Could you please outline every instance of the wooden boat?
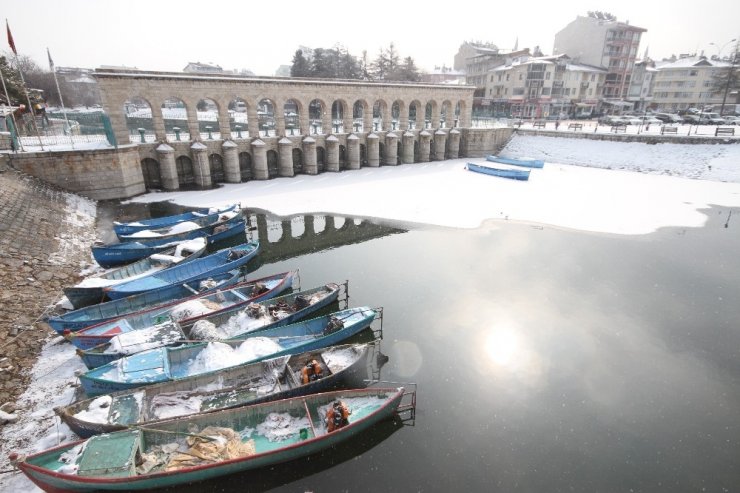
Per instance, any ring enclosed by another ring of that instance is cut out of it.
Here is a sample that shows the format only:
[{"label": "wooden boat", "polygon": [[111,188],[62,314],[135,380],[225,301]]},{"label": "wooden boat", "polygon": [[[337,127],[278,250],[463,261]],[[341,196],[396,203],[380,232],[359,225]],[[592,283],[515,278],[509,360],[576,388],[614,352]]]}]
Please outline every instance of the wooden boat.
[{"label": "wooden boat", "polygon": [[[309,395],[165,421],[69,443],[25,457],[12,454],[11,459],[35,484],[46,491],[141,490],[186,484],[244,471],[272,466],[290,460],[313,455],[351,439],[361,439],[365,431],[380,421],[394,416],[406,392],[403,387],[344,390]],[[350,412],[347,424],[331,431],[325,418],[336,402],[342,402]]]},{"label": "wooden boat", "polygon": [[306,321],[250,333],[240,340],[221,342],[215,341],[172,347],[162,347],[133,354],[79,375],[80,382],[88,397],[169,381],[173,381],[222,370],[229,367],[276,357],[318,349],[339,343],[370,326],[380,310],[360,307],[344,310]]},{"label": "wooden boat", "polygon": [[135,238],[125,242],[101,245],[97,244],[92,246],[92,253],[94,258],[101,266],[106,268],[126,264],[151,255],[171,247],[173,243],[200,237],[205,237],[208,245],[245,233],[245,222],[240,214],[224,221],[205,226],[199,229],[184,232],[178,234],[164,235],[153,238]]},{"label": "wooden boat", "polygon": [[[166,419],[254,404],[261,402],[326,391],[344,383],[358,370],[365,367],[368,350],[368,344],[348,344],[236,366],[223,371],[111,394],[84,400],[67,406],[55,408],[55,412],[79,436],[85,438],[101,433],[107,433],[145,424],[150,424]],[[303,383],[301,372],[312,359],[316,361],[321,369],[320,378]]]},{"label": "wooden boat", "polygon": [[165,304],[176,302],[182,298],[208,293],[235,285],[242,279],[241,272],[238,269],[211,276],[206,279],[189,283],[176,284],[145,292],[140,294],[88,306],[68,312],[58,316],[49,317],[45,321],[51,328],[61,335],[66,331],[74,332],[90,326],[137,312]]},{"label": "wooden boat", "polygon": [[117,299],[170,285],[206,278],[212,275],[238,268],[245,266],[249,260],[257,254],[259,246],[259,242],[251,242],[220,250],[210,255],[149,275],[103,288],[103,292],[110,299]]},{"label": "wooden boat", "polygon": [[104,321],[67,335],[72,344],[81,349],[89,349],[108,342],[114,337],[131,332],[145,330],[170,319],[183,324],[195,321],[207,315],[219,313],[251,303],[256,303],[271,299],[292,287],[298,271],[291,271],[251,281],[246,281],[222,290],[196,295],[123,316]]},{"label": "wooden boat", "polygon": [[[230,314],[225,320],[226,328],[219,328],[211,321],[222,317],[219,313],[198,315],[179,322],[174,330],[161,328],[161,324],[170,317],[166,313],[159,321],[156,316],[134,317],[90,328],[68,336],[69,340],[80,349],[78,353],[89,370],[144,350],[171,345],[185,341],[195,342],[218,339],[239,338],[250,332],[286,325],[311,315],[337,299],[340,287],[334,283],[322,287],[256,302],[249,302],[250,309],[235,312],[228,310]],[[229,322],[239,324],[235,330],[229,331]],[[249,312],[260,315],[250,317]],[[299,298],[306,301],[299,303]]]},{"label": "wooden boat", "polygon": [[202,256],[207,247],[205,239],[197,238],[182,242],[178,245],[154,254],[131,264],[116,268],[87,278],[74,286],[64,288],[64,292],[73,307],[77,309],[101,302],[105,297],[104,288],[113,285],[118,284],[158,272],[177,264],[186,263]]},{"label": "wooden boat", "polygon": [[486,157],[487,161],[518,166],[533,168],[544,168],[544,160],[530,159],[519,159],[509,158],[492,155],[489,155]]},{"label": "wooden boat", "polygon": [[498,168],[490,166],[486,166],[468,162],[467,165],[467,169],[471,171],[494,176],[511,179],[525,181],[529,179],[530,170],[523,170],[502,168]]},{"label": "wooden boat", "polygon": [[148,219],[141,219],[136,221],[126,222],[113,221],[113,229],[115,233],[119,238],[123,235],[130,235],[145,230],[170,227],[176,224],[203,217],[217,217],[222,214],[235,210],[238,206],[236,203],[222,208],[202,208],[180,214]]}]

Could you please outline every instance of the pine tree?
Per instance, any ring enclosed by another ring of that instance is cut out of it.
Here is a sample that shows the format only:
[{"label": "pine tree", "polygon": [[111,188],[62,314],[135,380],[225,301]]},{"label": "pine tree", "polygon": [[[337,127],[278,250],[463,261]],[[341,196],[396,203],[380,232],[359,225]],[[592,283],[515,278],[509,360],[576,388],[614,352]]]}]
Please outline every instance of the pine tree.
[{"label": "pine tree", "polygon": [[[20,77],[18,71],[11,67],[5,56],[0,56],[0,70],[2,70],[2,75],[4,79],[10,101],[10,106],[16,106],[24,102],[25,98]],[[6,96],[4,91],[0,91],[0,100],[7,103]]]},{"label": "pine tree", "polygon": [[291,70],[291,77],[308,77],[311,75],[310,70],[310,62],[304,55],[303,51],[299,49],[295,52],[292,63]]}]

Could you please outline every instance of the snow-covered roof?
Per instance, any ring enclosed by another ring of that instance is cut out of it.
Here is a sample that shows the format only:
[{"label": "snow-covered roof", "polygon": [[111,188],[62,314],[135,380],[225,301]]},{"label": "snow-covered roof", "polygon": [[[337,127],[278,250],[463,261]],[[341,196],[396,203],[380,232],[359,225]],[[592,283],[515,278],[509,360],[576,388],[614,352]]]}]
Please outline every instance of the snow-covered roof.
[{"label": "snow-covered roof", "polygon": [[589,72],[604,73],[608,73],[607,69],[590,65],[577,63],[568,63],[566,66],[566,70],[577,71]]},{"label": "snow-covered roof", "polygon": [[684,57],[672,62],[668,61],[658,62],[656,64],[658,70],[696,67],[727,67],[731,65],[730,63],[721,61],[713,60],[703,57],[695,56],[697,57]]}]

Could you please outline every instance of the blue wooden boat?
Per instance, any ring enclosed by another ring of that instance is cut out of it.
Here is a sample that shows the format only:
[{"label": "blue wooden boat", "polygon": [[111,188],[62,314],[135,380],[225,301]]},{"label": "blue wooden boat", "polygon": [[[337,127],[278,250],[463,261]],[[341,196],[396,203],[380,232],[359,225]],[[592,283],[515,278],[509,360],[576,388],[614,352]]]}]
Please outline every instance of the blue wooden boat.
[{"label": "blue wooden boat", "polygon": [[205,237],[208,245],[245,233],[245,222],[241,215],[238,215],[219,223],[215,223],[198,229],[176,234],[151,238],[141,238],[119,243],[113,243],[102,245],[95,245],[91,247],[93,256],[97,263],[105,268],[127,264],[171,247],[178,242],[200,237]]},{"label": "blue wooden boat", "polygon": [[298,271],[291,271],[242,283],[224,289],[196,295],[144,310],[107,320],[66,335],[72,344],[81,349],[90,349],[109,342],[112,338],[129,333],[148,329],[169,320],[173,320],[181,324],[193,323],[203,317],[271,299],[292,287]]},{"label": "blue wooden boat", "polygon": [[[133,491],[182,485],[235,473],[268,467],[303,457],[310,457],[352,439],[362,440],[373,425],[402,411],[404,395],[410,395],[403,387],[344,390],[314,394],[170,420],[72,442],[24,457],[11,453],[12,462],[38,486],[46,491],[67,492],[102,490],[119,490]],[[332,431],[326,419],[335,405],[346,407],[349,414],[346,423]],[[185,452],[162,454],[156,451],[178,449]],[[206,448],[210,450],[208,461],[201,459]],[[276,430],[276,421],[284,425]]]},{"label": "blue wooden boat", "polygon": [[510,179],[525,181],[529,179],[530,170],[523,170],[499,168],[488,166],[480,165],[468,162],[467,165],[467,169],[474,172]]},{"label": "blue wooden boat", "polygon": [[[85,438],[101,433],[107,433],[145,424],[152,424],[165,419],[232,408],[296,396],[326,391],[344,385],[352,385],[366,375],[360,375],[367,365],[368,344],[347,344],[237,366],[205,376],[197,376],[82,400],[70,405],[55,408],[55,412],[78,436]],[[305,382],[301,371],[314,360],[320,370]]]},{"label": "blue wooden boat", "polygon": [[[105,323],[68,336],[69,340],[78,347],[78,353],[89,370],[141,351],[186,342],[195,342],[243,337],[247,333],[286,325],[311,315],[337,299],[340,287],[334,283],[322,287],[256,302],[249,302],[249,309],[239,310],[222,310],[218,313],[195,316],[177,323],[176,330],[164,329],[159,325],[168,321],[168,314],[163,314],[161,321],[156,315],[143,317],[132,317],[109,323]],[[222,320],[218,326],[212,320]],[[299,299],[307,301],[296,303]],[[250,317],[250,312],[257,315]]]},{"label": "blue wooden boat", "polygon": [[136,221],[126,222],[113,221],[113,229],[115,233],[119,238],[123,235],[130,235],[145,230],[170,227],[181,222],[191,221],[198,218],[211,216],[212,217],[217,217],[221,214],[235,210],[238,206],[238,203],[220,208],[202,208],[180,214],[148,219],[141,219]]},{"label": "blue wooden boat", "polygon": [[79,375],[80,382],[88,397],[169,381],[173,381],[223,370],[229,367],[276,357],[318,349],[339,343],[370,326],[380,311],[366,306],[344,310],[306,321],[250,333],[240,340],[191,344],[175,347],[162,347],[133,354]]},{"label": "blue wooden boat", "polygon": [[132,241],[141,241],[147,243],[153,240],[160,240],[169,236],[198,230],[215,225],[221,225],[228,222],[234,222],[243,219],[240,208],[230,211],[212,215],[208,215],[194,218],[189,221],[179,222],[173,225],[157,228],[147,229],[128,235],[121,235],[119,238],[121,242]]},{"label": "blue wooden boat", "polygon": [[241,272],[238,269],[211,276],[207,279],[190,283],[176,284],[145,292],[140,294],[88,306],[59,315],[47,318],[46,323],[61,336],[65,331],[74,332],[90,326],[157,306],[175,302],[179,299],[207,293],[232,286],[238,283],[242,278]]},{"label": "blue wooden boat", "polygon": [[533,168],[544,168],[544,160],[530,159],[520,159],[508,158],[499,156],[491,155],[486,156],[487,161],[518,166]]},{"label": "blue wooden boat", "polygon": [[103,291],[109,299],[117,299],[137,294],[166,286],[207,278],[212,275],[242,267],[246,265],[248,261],[256,255],[259,247],[259,242],[251,242],[224,249],[210,255],[156,273],[104,288]]},{"label": "blue wooden boat", "polygon": [[115,284],[119,284],[130,280],[161,271],[174,265],[186,263],[202,256],[207,247],[205,239],[197,238],[192,240],[185,241],[176,246],[167,249],[130,264],[89,277],[74,286],[64,288],[64,292],[73,307],[77,309],[97,303],[105,299],[104,288]]}]

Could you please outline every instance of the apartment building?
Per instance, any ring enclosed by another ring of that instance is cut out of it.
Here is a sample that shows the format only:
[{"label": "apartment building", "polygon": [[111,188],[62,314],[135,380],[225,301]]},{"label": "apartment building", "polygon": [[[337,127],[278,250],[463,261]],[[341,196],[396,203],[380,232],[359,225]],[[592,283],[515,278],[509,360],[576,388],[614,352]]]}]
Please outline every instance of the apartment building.
[{"label": "apartment building", "polygon": [[647,111],[648,108],[652,107],[653,97],[653,89],[655,80],[658,70],[655,66],[655,62],[649,59],[644,60],[639,60],[635,62],[626,100],[632,103],[635,110],[641,112]]},{"label": "apartment building", "polygon": [[529,118],[563,118],[567,116],[590,116],[598,105],[607,73],[606,69],[573,61],[569,56],[564,55],[540,57],[521,56],[508,60],[503,64],[492,69],[487,74],[484,98],[484,105],[493,105],[492,112],[494,116],[505,116]]},{"label": "apartment building", "polygon": [[579,16],[555,35],[553,54],[566,54],[577,62],[608,69],[603,88],[604,103],[610,103],[614,106],[633,106],[630,104],[621,104],[621,101],[627,98],[642,33],[646,32],[646,29],[631,25],[627,22],[620,22],[612,15],[599,12],[592,12],[587,16]]},{"label": "apartment building", "polygon": [[676,60],[665,61],[656,63],[657,72],[655,78],[652,102],[657,111],[674,112],[687,109],[691,107],[702,108],[722,105],[723,93],[713,89],[714,77],[729,69],[730,63],[718,60],[708,59],[703,56],[685,56]]}]

